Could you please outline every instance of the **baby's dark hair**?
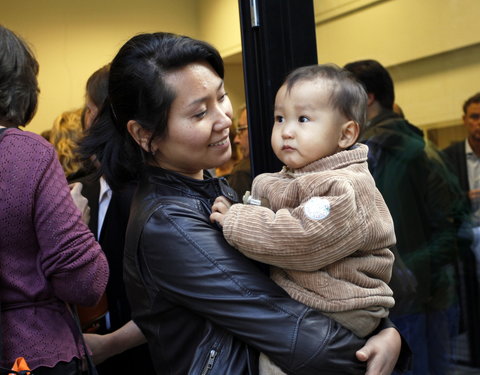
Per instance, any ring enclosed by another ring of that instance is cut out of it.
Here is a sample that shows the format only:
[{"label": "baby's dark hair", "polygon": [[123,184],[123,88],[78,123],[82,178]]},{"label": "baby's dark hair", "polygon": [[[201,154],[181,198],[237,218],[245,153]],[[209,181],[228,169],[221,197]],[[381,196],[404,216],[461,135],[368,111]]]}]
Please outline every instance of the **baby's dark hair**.
[{"label": "baby's dark hair", "polygon": [[329,101],[333,108],[338,111],[349,120],[355,121],[360,126],[360,133],[363,129],[366,122],[366,114],[368,97],[363,87],[349,71],[341,68],[334,64],[317,64],[298,68],[291,72],[285,79],[284,84],[289,92],[298,82],[305,81],[324,80],[328,83],[331,90]]}]

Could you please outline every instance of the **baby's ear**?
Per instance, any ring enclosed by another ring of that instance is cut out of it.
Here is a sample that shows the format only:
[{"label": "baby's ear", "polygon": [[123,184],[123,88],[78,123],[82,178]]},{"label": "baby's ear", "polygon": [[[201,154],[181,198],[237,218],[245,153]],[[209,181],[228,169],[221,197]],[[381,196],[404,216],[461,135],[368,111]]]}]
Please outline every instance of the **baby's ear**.
[{"label": "baby's ear", "polygon": [[350,147],[355,144],[358,138],[360,129],[358,123],[352,120],[351,120],[341,125],[341,134],[339,139],[338,146],[342,149],[346,149]]},{"label": "baby's ear", "polygon": [[130,120],[127,124],[127,129],[130,134],[135,141],[141,146],[143,150],[150,153],[151,152],[149,143],[150,139],[151,133],[143,128],[138,122],[134,120]]}]

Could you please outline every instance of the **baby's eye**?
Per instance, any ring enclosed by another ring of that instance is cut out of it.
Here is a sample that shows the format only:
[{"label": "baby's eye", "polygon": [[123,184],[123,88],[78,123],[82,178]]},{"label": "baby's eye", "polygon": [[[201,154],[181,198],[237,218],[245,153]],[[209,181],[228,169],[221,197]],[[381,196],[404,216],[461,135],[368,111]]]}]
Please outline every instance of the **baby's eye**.
[{"label": "baby's eye", "polygon": [[279,115],[278,115],[276,116],[275,117],[275,122],[281,123],[284,122],[284,117]]},{"label": "baby's eye", "polygon": [[308,117],[304,116],[300,116],[298,119],[298,120],[300,123],[304,123],[310,121]]}]

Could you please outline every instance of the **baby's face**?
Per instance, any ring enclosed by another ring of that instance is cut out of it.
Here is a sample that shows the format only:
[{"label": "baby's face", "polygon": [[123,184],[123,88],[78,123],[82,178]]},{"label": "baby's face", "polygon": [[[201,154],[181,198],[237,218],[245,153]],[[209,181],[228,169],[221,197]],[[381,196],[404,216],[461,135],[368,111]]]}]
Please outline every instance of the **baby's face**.
[{"label": "baby's face", "polygon": [[301,168],[321,158],[332,155],[340,150],[339,143],[342,136],[342,125],[348,121],[338,111],[333,109],[329,102],[331,85],[322,80],[306,81],[301,80],[295,83],[291,90],[287,92],[287,88],[284,84],[277,93],[275,101],[274,118],[274,123],[271,140],[273,150],[278,158],[287,166],[294,169]]}]

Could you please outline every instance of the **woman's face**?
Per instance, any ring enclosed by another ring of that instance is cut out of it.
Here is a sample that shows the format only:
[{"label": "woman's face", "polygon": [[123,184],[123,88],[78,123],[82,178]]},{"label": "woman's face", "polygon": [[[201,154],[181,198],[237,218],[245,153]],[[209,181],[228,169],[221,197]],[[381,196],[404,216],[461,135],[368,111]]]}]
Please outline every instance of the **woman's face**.
[{"label": "woman's face", "polygon": [[85,130],[88,130],[91,126],[96,117],[97,117],[99,109],[98,108],[88,96],[87,96],[86,100],[85,109],[84,120],[84,124]]},{"label": "woman's face", "polygon": [[223,81],[208,63],[199,62],[190,64],[167,75],[165,82],[177,93],[170,109],[166,134],[152,142],[152,149],[155,153],[155,163],[165,169],[171,170],[198,179],[203,179],[203,169],[215,168],[230,159],[231,153],[231,147],[229,137],[229,129],[232,123],[232,107],[225,90]]}]

